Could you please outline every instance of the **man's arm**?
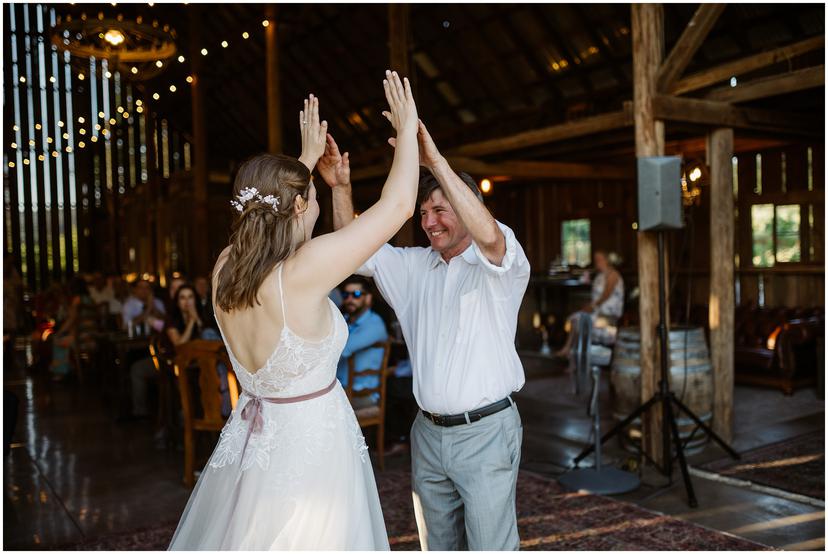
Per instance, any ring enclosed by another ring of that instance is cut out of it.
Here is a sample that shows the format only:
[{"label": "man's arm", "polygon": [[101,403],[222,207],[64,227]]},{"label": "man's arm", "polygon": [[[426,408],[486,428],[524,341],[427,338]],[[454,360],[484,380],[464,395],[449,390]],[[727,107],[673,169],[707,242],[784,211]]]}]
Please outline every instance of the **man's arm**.
[{"label": "man's arm", "polygon": [[440,153],[433,141],[424,124],[420,120],[418,132],[421,163],[429,169],[440,184],[443,192],[457,215],[469,231],[473,240],[486,258],[494,265],[500,265],[506,253],[506,243],[505,238],[496,221],[486,207],[451,168],[447,161]]},{"label": "man's arm", "polygon": [[338,230],[350,223],[354,218],[354,214],[350,176],[349,156],[348,151],[341,155],[338,146],[331,135],[327,133],[324,153],[318,162],[317,168],[321,177],[332,188],[333,218],[334,230]]}]

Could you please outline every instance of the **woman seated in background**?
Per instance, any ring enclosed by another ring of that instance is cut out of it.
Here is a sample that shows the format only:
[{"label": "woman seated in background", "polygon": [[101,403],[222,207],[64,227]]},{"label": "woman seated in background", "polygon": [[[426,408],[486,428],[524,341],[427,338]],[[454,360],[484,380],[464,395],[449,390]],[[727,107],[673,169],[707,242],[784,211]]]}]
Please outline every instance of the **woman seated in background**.
[{"label": "woman seated in background", "polygon": [[68,286],[68,293],[64,298],[64,303],[58,311],[56,325],[56,330],[53,337],[53,349],[51,366],[52,380],[61,381],[67,377],[71,370],[70,352],[77,347],[80,341],[86,341],[89,337],[88,321],[81,316],[81,307],[86,306],[92,306],[93,302],[89,295],[87,285],[81,277],[74,277]]},{"label": "woman seated in background", "polygon": [[[165,326],[164,332],[168,341],[168,355],[172,358],[175,354],[175,348],[195,339],[212,340],[221,340],[216,330],[205,323],[206,316],[202,307],[202,303],[194,285],[185,283],[178,286],[174,295],[171,310],[171,314]],[[219,363],[217,368],[221,382],[222,406],[222,415],[226,417],[230,414],[231,406],[228,384],[228,370],[224,363]]]},{"label": "woman seated in background", "polygon": [[624,288],[623,279],[610,261],[608,256],[604,251],[598,250],[593,255],[595,269],[597,273],[592,282],[591,302],[585,306],[579,311],[569,316],[566,324],[568,335],[565,344],[555,355],[562,357],[569,357],[574,342],[577,318],[580,313],[589,313],[592,320],[592,335],[591,342],[609,346],[615,343],[616,327],[618,321],[623,313],[624,305]]}]

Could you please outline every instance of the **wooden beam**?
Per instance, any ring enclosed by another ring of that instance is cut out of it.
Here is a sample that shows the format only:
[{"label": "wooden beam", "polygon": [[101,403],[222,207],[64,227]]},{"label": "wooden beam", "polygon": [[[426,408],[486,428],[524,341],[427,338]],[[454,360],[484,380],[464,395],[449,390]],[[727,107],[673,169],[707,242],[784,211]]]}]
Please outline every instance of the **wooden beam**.
[{"label": "wooden beam", "polygon": [[[663,6],[659,4],[633,4],[631,8],[633,59],[634,104],[636,157],[661,156],[664,151],[664,124],[660,122],[654,108],[658,70],[661,65],[663,50]],[[658,390],[660,350],[656,333],[656,326],[659,320],[658,250],[656,233],[637,232],[640,327],[640,380],[641,401],[645,402]],[[642,419],[642,446],[656,463],[670,462],[670,455],[665,456],[662,449],[662,415],[660,406],[645,413]],[[669,291],[668,282],[664,286]]]},{"label": "wooden beam", "polygon": [[[192,171],[193,175],[193,224],[195,229],[208,230],[207,182],[207,158],[208,154],[206,108],[204,103],[206,85],[202,68],[202,57],[200,49],[201,8],[195,4],[190,12],[190,51],[191,69],[193,80],[191,84],[192,114],[193,155]],[[193,275],[206,275],[209,271],[209,244],[203,237],[193,232],[190,243],[193,257],[190,261],[193,265],[187,269]]]},{"label": "wooden beam", "polygon": [[[564,179],[627,180],[636,178],[633,166],[628,167],[615,165],[601,165],[580,163],[528,160],[513,160],[493,162],[488,162],[472,158],[448,156],[447,160],[455,171],[463,171],[473,175],[484,176],[491,178],[499,177],[525,179]],[[353,170],[351,177],[352,182],[381,177],[388,174],[390,167],[389,163],[380,163]]]},{"label": "wooden beam", "polygon": [[807,114],[737,107],[724,102],[659,95],[654,98],[655,114],[659,119],[709,125],[717,127],[725,126],[735,128],[806,135],[820,137],[824,136],[823,122],[819,119]]},{"label": "wooden beam", "polygon": [[267,110],[268,152],[272,154],[281,154],[283,150],[282,137],[281,97],[280,92],[279,65],[279,48],[277,30],[276,9],[274,4],[267,4],[265,10],[265,16],[269,24],[265,31],[266,38],[265,42],[266,46],[265,63]]},{"label": "wooden beam", "polygon": [[823,48],[825,44],[824,34],[783,47],[753,55],[692,74],[682,79],[665,89],[666,93],[677,95],[685,94],[697,90],[728,80],[733,76],[738,76],[785,61],[805,53]]},{"label": "wooden beam", "polygon": [[742,102],[775,96],[824,86],[825,72],[824,64],[818,66],[797,70],[778,75],[774,75],[740,83],[735,87],[725,87],[714,90],[704,96],[708,99],[733,103]]},{"label": "wooden beam", "polygon": [[[414,84],[410,69],[409,36],[410,5],[393,3],[388,5],[388,41],[389,47],[390,69],[397,71],[401,78],[408,77],[414,90]],[[411,246],[415,244],[413,219],[408,219],[392,239],[394,246]]]},{"label": "wooden beam", "polygon": [[735,308],[734,279],[734,210],[732,157],[734,140],[732,128],[719,128],[712,131],[708,138],[708,148],[710,171],[710,236],[717,239],[710,241],[710,267],[709,320],[711,357],[714,389],[712,429],[728,443],[732,438],[733,422],[734,368],[734,330]]},{"label": "wooden beam", "polygon": [[589,117],[579,120],[523,132],[510,136],[487,140],[468,144],[452,149],[449,153],[456,156],[480,156],[501,153],[602,132],[629,127],[633,126],[632,104],[626,101],[623,110]]},{"label": "wooden beam", "polygon": [[668,88],[680,77],[724,10],[726,4],[709,4],[703,3],[698,8],[667,58],[661,66],[657,76],[658,90],[662,91]]},{"label": "wooden beam", "polygon": [[539,179],[593,179],[624,180],[635,179],[634,167],[615,166],[549,161],[520,160],[489,162],[468,158],[449,156],[448,161],[453,169],[480,176],[495,177],[503,176],[516,178]]}]

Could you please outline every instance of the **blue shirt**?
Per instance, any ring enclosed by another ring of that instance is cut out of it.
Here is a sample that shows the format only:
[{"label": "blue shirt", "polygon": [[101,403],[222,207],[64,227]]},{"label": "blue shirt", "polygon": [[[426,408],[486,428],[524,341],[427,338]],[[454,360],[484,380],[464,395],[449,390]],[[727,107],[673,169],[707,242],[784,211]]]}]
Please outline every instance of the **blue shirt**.
[{"label": "blue shirt", "polygon": [[[355,372],[371,369],[381,369],[383,354],[383,348],[366,348],[374,343],[387,340],[388,336],[382,317],[368,309],[354,321],[348,323],[349,335],[337,368],[337,376],[343,387],[347,386],[348,378],[348,358],[354,355]],[[379,383],[379,375],[371,375],[355,379],[353,390],[376,387]]]}]

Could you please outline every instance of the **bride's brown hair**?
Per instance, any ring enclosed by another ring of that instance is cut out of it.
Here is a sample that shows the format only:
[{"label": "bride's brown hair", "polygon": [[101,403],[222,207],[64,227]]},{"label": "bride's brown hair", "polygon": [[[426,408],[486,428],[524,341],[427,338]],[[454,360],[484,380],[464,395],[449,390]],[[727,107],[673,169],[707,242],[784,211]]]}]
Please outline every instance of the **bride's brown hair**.
[{"label": "bride's brown hair", "polygon": [[293,254],[296,248],[294,237],[296,230],[294,204],[295,196],[300,196],[307,202],[311,174],[307,167],[296,159],[284,155],[261,154],[251,158],[242,164],[235,178],[233,196],[237,197],[244,188],[256,188],[262,198],[271,195],[280,201],[276,208],[255,198],[244,203],[243,210],[233,225],[229,258],[219,273],[216,291],[216,303],[225,313],[237,308],[252,307],[259,302],[257,296],[261,284],[276,265]]}]

